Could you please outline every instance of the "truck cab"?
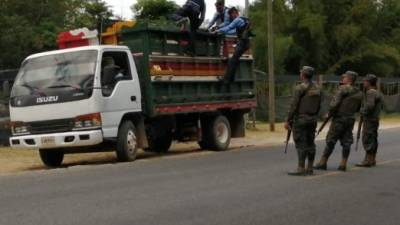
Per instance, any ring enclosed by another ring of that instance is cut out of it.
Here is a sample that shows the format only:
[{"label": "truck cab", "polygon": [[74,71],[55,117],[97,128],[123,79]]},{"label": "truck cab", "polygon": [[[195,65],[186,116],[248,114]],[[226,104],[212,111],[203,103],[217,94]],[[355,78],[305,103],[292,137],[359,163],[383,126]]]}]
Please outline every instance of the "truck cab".
[{"label": "truck cab", "polygon": [[[23,62],[10,96],[10,108],[12,136],[10,140],[11,147],[23,148],[40,149],[41,156],[45,164],[54,165],[59,164],[63,154],[67,148],[71,150],[77,147],[92,146],[100,144],[107,140],[117,139],[122,118],[127,115],[132,115],[141,112],[141,93],[135,64],[128,48],[121,46],[89,46],[77,48],[47,52],[30,56]],[[126,138],[135,139],[134,135]]]}]

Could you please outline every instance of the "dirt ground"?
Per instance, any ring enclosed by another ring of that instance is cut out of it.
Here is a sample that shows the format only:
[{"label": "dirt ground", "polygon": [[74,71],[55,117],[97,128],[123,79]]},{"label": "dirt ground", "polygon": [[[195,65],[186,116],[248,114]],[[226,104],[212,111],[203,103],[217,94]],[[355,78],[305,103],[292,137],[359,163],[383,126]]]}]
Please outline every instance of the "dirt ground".
[{"label": "dirt ground", "polygon": [[[46,169],[40,160],[38,151],[26,150],[20,150],[8,148],[0,148],[0,175],[7,175],[25,171],[40,170]],[[255,128],[248,129],[246,138],[232,139],[231,148],[236,149],[252,146],[270,146],[284,143],[286,136],[286,131],[285,131],[282,123],[276,124],[276,132],[269,132],[269,125],[265,123],[257,123]],[[100,153],[80,154],[66,155],[64,159],[63,166],[67,167],[76,166],[89,165],[110,164],[117,163],[115,153],[111,152],[109,153]],[[174,143],[169,153],[162,155],[144,152],[140,151],[138,155],[138,160],[149,160],[160,159],[166,157],[190,156],[192,154],[206,154],[207,151],[200,150],[196,143]],[[381,124],[381,129],[386,129],[400,127],[400,115],[393,115],[391,116],[385,116]],[[325,137],[328,126],[325,130],[317,139],[322,139]]]}]

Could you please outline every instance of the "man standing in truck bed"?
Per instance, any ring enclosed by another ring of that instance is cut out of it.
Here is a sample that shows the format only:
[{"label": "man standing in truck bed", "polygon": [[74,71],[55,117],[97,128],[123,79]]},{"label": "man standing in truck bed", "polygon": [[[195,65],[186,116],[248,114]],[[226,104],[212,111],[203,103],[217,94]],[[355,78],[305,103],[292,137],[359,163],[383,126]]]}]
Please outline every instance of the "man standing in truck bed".
[{"label": "man standing in truck bed", "polygon": [[[315,137],[315,133],[317,125],[317,120],[321,104],[321,91],[319,87],[311,81],[313,76],[314,76],[315,72],[314,68],[305,65],[300,72],[300,79],[302,83],[296,86],[293,98],[290,107],[287,120],[285,126],[286,130],[293,129],[293,137],[298,155],[298,168],[295,170],[288,173],[290,175],[296,176],[313,175],[313,164],[316,152]],[[305,162],[308,158],[307,170],[305,167]]]},{"label": "man standing in truck bed", "polygon": [[319,163],[313,168],[321,170],[327,170],[327,162],[335,147],[335,146],[339,139],[342,147],[342,160],[337,170],[346,171],[348,158],[350,154],[351,146],[354,140],[352,131],[355,123],[355,113],[359,112],[361,106],[362,96],[362,92],[356,87],[354,85],[357,79],[358,74],[352,71],[348,71],[342,75],[342,83],[330,104],[330,108],[329,112],[332,117],[332,121],[326,139],[326,147]]},{"label": "man standing in truck bed", "polygon": [[251,33],[250,26],[250,22],[248,18],[240,16],[238,10],[234,7],[228,11],[232,21],[229,25],[219,29],[215,32],[222,34],[232,34],[233,31],[236,31],[239,41],[237,45],[234,53],[230,60],[229,59],[228,67],[225,74],[225,82],[233,82],[235,79],[235,75],[240,58],[243,54],[245,52],[250,48],[250,39]]},{"label": "man standing in truck bed", "polygon": [[185,4],[174,13],[171,17],[172,20],[176,21],[177,25],[179,25],[184,24],[188,22],[189,19],[190,23],[190,30],[189,34],[190,36],[189,45],[186,51],[186,53],[191,55],[195,55],[195,48],[196,36],[195,36],[198,29],[200,27],[204,20],[206,12],[206,5],[204,1],[205,0],[187,0]]}]

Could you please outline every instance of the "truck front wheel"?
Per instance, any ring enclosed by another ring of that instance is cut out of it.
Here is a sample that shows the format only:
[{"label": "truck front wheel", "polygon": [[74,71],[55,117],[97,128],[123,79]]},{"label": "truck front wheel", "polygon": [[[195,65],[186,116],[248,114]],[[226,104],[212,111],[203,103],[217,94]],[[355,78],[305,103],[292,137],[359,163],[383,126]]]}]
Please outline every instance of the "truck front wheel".
[{"label": "truck front wheel", "polygon": [[48,149],[40,149],[39,151],[40,157],[42,161],[47,167],[52,168],[60,167],[64,158],[64,152],[60,150]]},{"label": "truck front wheel", "polygon": [[210,148],[211,150],[222,151],[227,150],[230,144],[231,136],[231,129],[230,124],[228,120],[225,116],[220,115],[208,121],[203,128],[204,130],[203,136],[203,140],[199,143],[202,148]]},{"label": "truck front wheel", "polygon": [[118,133],[117,147],[116,151],[117,159],[122,162],[134,161],[136,158],[138,149],[137,142],[136,130],[134,124],[130,121],[124,121],[122,125],[120,127]]}]

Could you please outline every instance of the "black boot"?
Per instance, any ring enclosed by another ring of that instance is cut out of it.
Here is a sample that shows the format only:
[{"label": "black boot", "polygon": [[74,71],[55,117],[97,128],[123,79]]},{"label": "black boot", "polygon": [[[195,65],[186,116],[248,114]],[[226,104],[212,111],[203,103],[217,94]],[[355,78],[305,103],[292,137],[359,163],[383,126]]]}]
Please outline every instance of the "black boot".
[{"label": "black boot", "polygon": [[348,159],[347,158],[343,158],[338,168],[339,171],[341,171],[345,172],[347,169],[347,163]]},{"label": "black boot", "polygon": [[373,153],[371,157],[371,167],[375,167],[376,165],[376,153]]},{"label": "black boot", "polygon": [[308,156],[308,162],[306,171],[306,175],[312,176],[313,175],[314,175],[313,167],[315,158],[315,153],[309,153]]},{"label": "black boot", "polygon": [[297,169],[293,171],[289,171],[288,174],[288,175],[293,176],[305,176],[306,174],[305,165],[305,161],[299,161],[298,166],[298,168]]},{"label": "black boot", "polygon": [[327,170],[327,165],[328,157],[324,156],[322,156],[319,163],[314,166],[314,169],[319,170]]},{"label": "black boot", "polygon": [[370,153],[366,153],[365,159],[360,163],[356,164],[357,167],[369,167],[373,166],[373,155]]}]

